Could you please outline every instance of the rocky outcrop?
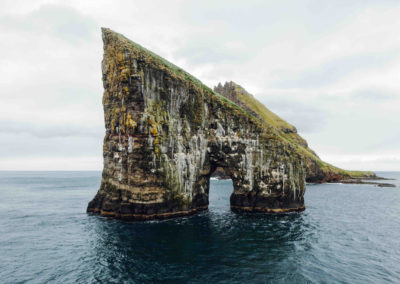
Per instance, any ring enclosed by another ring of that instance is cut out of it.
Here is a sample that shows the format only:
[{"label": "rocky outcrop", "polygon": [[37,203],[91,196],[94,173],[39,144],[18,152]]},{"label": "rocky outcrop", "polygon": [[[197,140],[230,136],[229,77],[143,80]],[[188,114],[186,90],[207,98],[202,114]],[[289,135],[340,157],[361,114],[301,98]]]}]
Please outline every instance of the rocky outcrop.
[{"label": "rocky outcrop", "polygon": [[345,182],[349,180],[355,180],[377,178],[377,177],[373,172],[357,171],[348,171],[333,166],[321,160],[315,152],[308,147],[307,141],[298,134],[296,128],[278,116],[263,105],[243,88],[239,85],[233,82],[226,82],[223,86],[220,82],[214,89],[214,91],[229,99],[259,119],[261,123],[274,127],[281,137],[282,137],[295,148],[296,148],[302,157],[306,171],[306,181],[314,183],[333,182]]},{"label": "rocky outcrop", "polygon": [[262,122],[255,116],[230,100],[214,92],[183,70],[109,29],[103,29],[104,55],[102,66],[104,91],[103,100],[106,130],[103,149],[104,165],[100,190],[88,206],[87,211],[118,218],[144,220],[156,218],[166,218],[187,215],[207,208],[208,204],[210,174],[218,167],[222,167],[232,180],[234,189],[230,199],[232,209],[240,211],[281,212],[304,210],[305,172],[302,157],[293,145],[281,137],[274,127]]},{"label": "rocky outcrop", "polygon": [[218,179],[230,179],[230,177],[225,171],[222,167],[217,167],[213,173],[212,172],[211,177]]}]

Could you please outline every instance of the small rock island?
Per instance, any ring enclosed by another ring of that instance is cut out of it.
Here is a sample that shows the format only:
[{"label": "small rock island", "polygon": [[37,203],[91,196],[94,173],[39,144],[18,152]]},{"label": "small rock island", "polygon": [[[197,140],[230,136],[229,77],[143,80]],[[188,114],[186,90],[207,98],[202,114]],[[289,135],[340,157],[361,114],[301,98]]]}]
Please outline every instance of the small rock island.
[{"label": "small rock island", "polygon": [[102,69],[104,90],[103,101],[106,130],[103,149],[104,165],[100,189],[88,206],[87,211],[121,219],[138,220],[161,219],[189,215],[208,208],[210,176],[217,168],[221,168],[232,180],[234,189],[230,199],[231,209],[235,211],[258,212],[287,212],[304,210],[304,196],[306,181],[317,182],[335,181],[355,176],[374,176],[368,172],[348,172],[325,163],[307,146],[307,142],[297,134],[297,129],[270,111],[238,85],[232,82],[217,86],[213,91],[185,71],[121,35],[103,27],[104,55]]}]

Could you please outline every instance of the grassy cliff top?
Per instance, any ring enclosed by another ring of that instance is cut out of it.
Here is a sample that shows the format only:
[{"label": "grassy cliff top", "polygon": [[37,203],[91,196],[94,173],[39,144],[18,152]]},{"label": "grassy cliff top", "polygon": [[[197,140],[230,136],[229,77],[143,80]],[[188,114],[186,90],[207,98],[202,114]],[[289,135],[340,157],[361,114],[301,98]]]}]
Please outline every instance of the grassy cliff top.
[{"label": "grassy cliff top", "polygon": [[109,35],[114,36],[128,43],[133,46],[138,50],[144,55],[150,57],[153,61],[165,66],[176,75],[192,82],[198,86],[202,88],[206,89],[210,92],[214,92],[210,88],[205,85],[199,80],[181,68],[172,63],[160,56],[156,54],[137,43],[129,39],[123,35],[112,30],[107,28],[102,28],[103,35]]},{"label": "grassy cliff top", "polygon": [[235,108],[239,110],[248,116],[250,116],[254,119],[257,119],[245,110],[232,101],[225,97],[215,92],[210,88],[204,84],[198,79],[186,71],[167,60],[126,37],[125,36],[110,29],[102,27],[102,31],[103,37],[108,36],[115,37],[127,43],[132,46],[137,50],[144,56],[151,59],[152,62],[156,63],[159,67],[162,66],[165,68],[161,68],[167,70],[183,80],[188,81],[192,83],[199,88],[207,92],[212,94],[217,97],[224,102],[229,104]]},{"label": "grassy cliff top", "polygon": [[239,85],[231,82],[234,89],[238,96],[238,99],[246,105],[256,113],[260,117],[271,125],[283,131],[287,129],[291,131],[296,132],[296,128],[292,125],[271,111],[259,101],[252,95],[250,94],[243,88]]},{"label": "grassy cliff top", "polygon": [[321,160],[313,150],[308,147],[306,140],[299,135],[295,127],[271,111],[266,107],[252,95],[247,92],[243,87],[233,82],[226,82],[223,86],[220,82],[214,89],[223,95],[228,97],[244,108],[253,112],[264,122],[274,127],[278,131],[279,135],[293,145],[306,160],[311,161],[317,165],[319,169],[327,175],[338,174],[347,177],[352,177],[356,178],[372,176],[375,174],[369,171],[348,171],[334,166]]}]

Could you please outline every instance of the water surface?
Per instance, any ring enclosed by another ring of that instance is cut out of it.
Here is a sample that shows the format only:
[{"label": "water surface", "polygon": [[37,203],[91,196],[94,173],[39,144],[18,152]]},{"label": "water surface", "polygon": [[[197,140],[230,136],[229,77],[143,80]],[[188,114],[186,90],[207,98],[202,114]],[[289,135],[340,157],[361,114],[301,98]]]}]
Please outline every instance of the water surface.
[{"label": "water surface", "polygon": [[[336,184],[308,185],[305,198],[307,208],[305,212],[276,215],[260,214],[233,214],[229,208],[229,197],[232,192],[232,181],[211,181],[210,204],[209,210],[194,216],[165,221],[139,222],[124,222],[86,214],[85,210],[88,202],[95,194],[99,186],[101,172],[0,172],[0,283],[141,283],[160,282],[183,283],[241,283],[245,282],[304,283],[314,282],[341,283],[400,283],[400,183],[396,179],[397,188],[381,188],[368,185],[348,185]],[[400,172],[378,174],[400,179]]]}]

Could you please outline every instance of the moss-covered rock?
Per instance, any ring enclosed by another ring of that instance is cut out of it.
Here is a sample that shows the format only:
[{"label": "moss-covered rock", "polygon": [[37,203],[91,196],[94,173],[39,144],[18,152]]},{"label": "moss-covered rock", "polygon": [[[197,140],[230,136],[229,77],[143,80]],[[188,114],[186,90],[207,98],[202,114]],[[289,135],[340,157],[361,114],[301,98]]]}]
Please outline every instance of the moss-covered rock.
[{"label": "moss-covered rock", "polygon": [[253,96],[246,91],[243,87],[233,82],[226,82],[223,86],[220,82],[214,89],[214,91],[234,102],[254,115],[263,123],[276,129],[280,136],[284,138],[289,143],[299,152],[303,159],[306,170],[306,181],[318,183],[327,182],[337,182],[342,180],[346,180],[350,178],[373,178],[377,176],[372,172],[364,171],[350,171],[341,169],[322,161],[314,151],[308,147],[307,141],[298,134],[296,128],[268,109]]},{"label": "moss-covered rock", "polygon": [[147,220],[154,218],[167,218],[190,214],[208,208],[209,177],[216,167],[222,167],[233,181],[234,191],[231,197],[231,206],[233,210],[248,211],[281,212],[304,209],[305,172],[303,159],[297,148],[282,137],[276,128],[262,121],[252,112],[213,91],[185,71],[109,29],[103,29],[104,55],[102,64],[104,91],[103,102],[105,115],[104,166],[101,187],[94,199],[89,203],[88,211],[119,218]]}]

